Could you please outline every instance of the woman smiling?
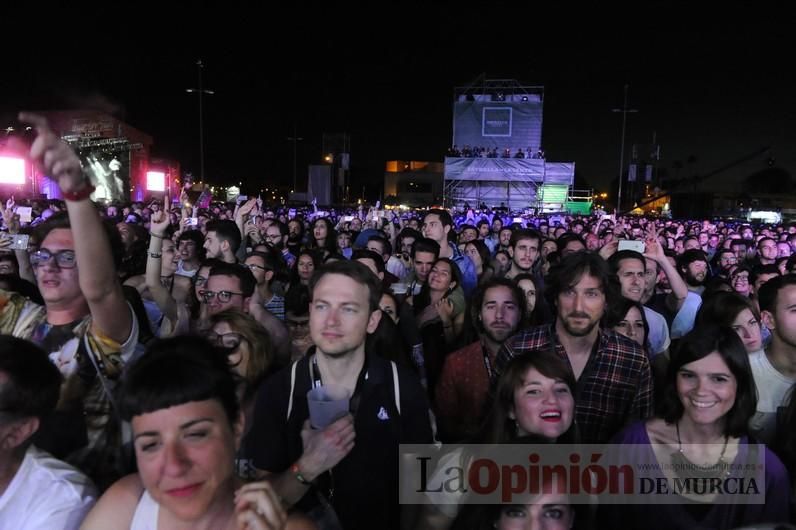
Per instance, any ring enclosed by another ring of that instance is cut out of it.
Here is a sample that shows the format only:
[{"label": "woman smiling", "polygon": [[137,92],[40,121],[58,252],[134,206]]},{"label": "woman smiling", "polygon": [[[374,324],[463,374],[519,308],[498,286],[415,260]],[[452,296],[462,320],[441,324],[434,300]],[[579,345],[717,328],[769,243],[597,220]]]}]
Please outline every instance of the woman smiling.
[{"label": "woman smiling", "polygon": [[136,456],[139,472],[121,479],[106,492],[83,524],[83,529],[121,528],[159,530],[183,528],[200,529],[283,529],[287,518],[274,491],[265,483],[254,483],[243,486],[235,476],[233,462],[243,429],[243,417],[239,410],[236,378],[230,368],[227,354],[198,337],[181,337],[157,342],[129,370],[121,389],[120,410],[123,419],[131,421]]},{"label": "woman smiling", "polygon": [[[788,477],[783,465],[765,446],[747,438],[747,424],[755,410],[756,394],[747,352],[737,333],[729,327],[697,327],[682,339],[670,362],[660,416],[631,426],[617,435],[613,441],[620,464],[634,464],[635,469],[645,469],[645,476],[658,483],[689,485],[676,492],[674,488],[652,493],[646,503],[601,508],[601,527],[610,528],[682,529],[699,528],[728,529],[754,523],[784,522],[788,520]],[[749,485],[753,481],[760,496],[756,501],[746,495],[749,491],[739,491],[739,484]]]}]

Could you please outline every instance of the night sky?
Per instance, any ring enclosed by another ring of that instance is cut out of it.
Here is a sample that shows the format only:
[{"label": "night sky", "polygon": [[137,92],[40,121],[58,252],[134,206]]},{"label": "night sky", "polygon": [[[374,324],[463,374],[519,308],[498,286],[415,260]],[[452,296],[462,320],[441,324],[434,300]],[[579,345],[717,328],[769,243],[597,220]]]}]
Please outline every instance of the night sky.
[{"label": "night sky", "polygon": [[625,12],[635,23],[623,23],[619,12],[580,12],[578,19],[497,4],[468,8],[459,3],[413,10],[404,3],[386,3],[352,12],[350,8],[301,6],[293,14],[264,4],[262,17],[247,9],[199,10],[169,15],[135,4],[125,11],[53,12],[42,26],[36,21],[7,27],[0,84],[0,125],[5,129],[18,109],[97,108],[107,110],[155,138],[154,155],[173,158],[198,175],[198,97],[184,91],[197,85],[196,59],[204,61],[204,86],[216,92],[204,99],[206,175],[213,183],[244,181],[244,187],[261,187],[262,180],[287,184],[292,181],[292,136],[294,123],[303,141],[297,143],[299,179],[307,164],[320,162],[322,132],[350,134],[353,180],[367,184],[370,197],[377,193],[386,160],[440,160],[451,142],[453,90],[485,73],[488,78],[510,78],[545,87],[543,142],[549,161],[575,161],[578,175],[598,189],[606,189],[619,164],[621,116],[610,111],[622,106],[623,85],[629,83],[629,106],[640,111],[628,116],[626,157],[632,143],[650,143],[654,132],[662,149],[661,166],[674,176],[676,160],[684,163],[679,176],[707,173],[766,145],[773,149],[730,170],[748,175],[771,165],[796,171],[796,108],[792,86],[793,31],[777,12],[728,13],[734,21],[673,12],[663,4],[648,4],[649,12]]}]

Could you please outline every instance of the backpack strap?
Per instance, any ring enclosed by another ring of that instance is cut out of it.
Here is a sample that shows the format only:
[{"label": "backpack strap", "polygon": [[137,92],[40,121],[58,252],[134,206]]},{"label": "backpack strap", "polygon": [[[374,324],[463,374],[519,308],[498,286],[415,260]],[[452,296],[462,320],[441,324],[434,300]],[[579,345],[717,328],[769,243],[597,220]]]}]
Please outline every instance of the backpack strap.
[{"label": "backpack strap", "polygon": [[394,361],[390,361],[392,366],[394,392],[395,406],[400,416],[401,413],[400,398],[400,390],[398,374],[397,366]]},{"label": "backpack strap", "polygon": [[290,386],[289,399],[286,417],[286,422],[288,421],[292,411],[293,405],[293,399],[295,384],[296,377],[296,373],[298,361],[296,361],[292,364],[291,371],[291,377]]}]

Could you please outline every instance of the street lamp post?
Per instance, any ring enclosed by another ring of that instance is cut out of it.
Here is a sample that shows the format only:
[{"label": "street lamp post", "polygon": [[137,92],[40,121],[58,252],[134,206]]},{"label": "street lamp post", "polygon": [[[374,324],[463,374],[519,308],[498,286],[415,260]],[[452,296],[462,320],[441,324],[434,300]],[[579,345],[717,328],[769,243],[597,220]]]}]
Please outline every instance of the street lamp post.
[{"label": "street lamp post", "polygon": [[214,90],[204,89],[202,83],[202,70],[204,66],[201,59],[196,62],[198,73],[198,88],[191,88],[185,89],[187,93],[198,93],[199,109],[199,120],[200,152],[200,181],[205,183],[204,164],[203,116],[203,94],[214,95]]},{"label": "street lamp post", "polygon": [[303,138],[297,136],[297,127],[294,121],[293,128],[293,136],[286,139],[292,142],[293,146],[293,192],[298,194],[297,185],[297,142],[303,140]]},{"label": "street lamp post", "polygon": [[638,112],[637,109],[628,109],[628,94],[629,84],[624,84],[624,99],[622,109],[612,109],[612,112],[620,112],[623,114],[621,139],[619,168],[617,202],[616,211],[618,215],[621,210],[622,182],[623,176],[624,154],[626,127],[626,119],[628,113],[634,113]]}]

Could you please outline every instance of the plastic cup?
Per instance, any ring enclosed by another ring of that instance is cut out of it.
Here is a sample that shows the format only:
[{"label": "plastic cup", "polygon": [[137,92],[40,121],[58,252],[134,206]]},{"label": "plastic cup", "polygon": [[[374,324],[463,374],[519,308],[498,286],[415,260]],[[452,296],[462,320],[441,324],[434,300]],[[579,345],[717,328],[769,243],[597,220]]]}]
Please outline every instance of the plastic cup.
[{"label": "plastic cup", "polygon": [[402,283],[396,282],[391,285],[391,289],[394,295],[404,295],[407,293],[408,285],[404,283]]},{"label": "plastic cup", "polygon": [[339,385],[329,384],[308,390],[307,397],[309,410],[310,422],[312,428],[318,430],[322,429],[342,417],[349,413],[350,393],[348,389]]}]

